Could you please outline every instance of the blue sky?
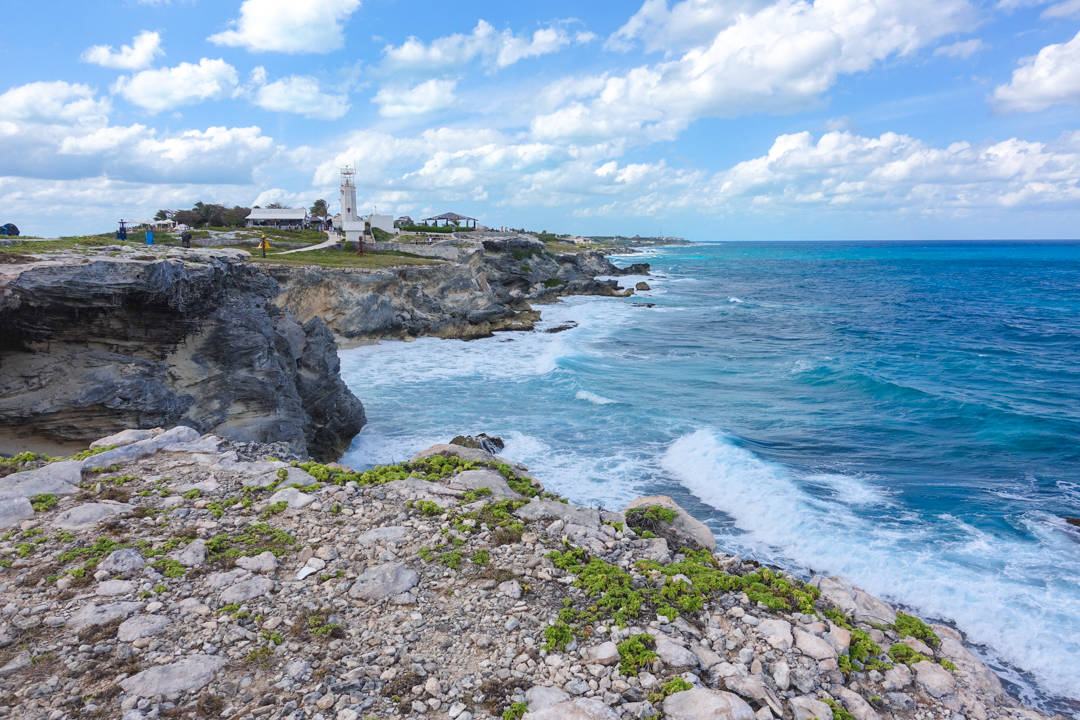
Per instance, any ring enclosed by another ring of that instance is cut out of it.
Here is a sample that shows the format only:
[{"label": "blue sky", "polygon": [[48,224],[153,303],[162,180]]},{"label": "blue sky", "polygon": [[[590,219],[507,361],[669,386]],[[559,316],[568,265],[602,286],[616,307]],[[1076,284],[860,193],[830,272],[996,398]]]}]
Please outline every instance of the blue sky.
[{"label": "blue sky", "polygon": [[6,61],[0,71],[0,222],[15,222],[26,234],[51,235],[106,231],[118,217],[149,217],[159,208],[186,208],[195,202],[306,205],[323,196],[335,210],[339,166],[356,164],[360,207],[415,217],[451,210],[497,225],[586,234],[675,234],[697,239],[1076,238],[1080,224],[1080,0],[826,0],[650,0],[622,3],[519,2],[407,2],[403,0],[123,0],[43,3],[5,0]]}]

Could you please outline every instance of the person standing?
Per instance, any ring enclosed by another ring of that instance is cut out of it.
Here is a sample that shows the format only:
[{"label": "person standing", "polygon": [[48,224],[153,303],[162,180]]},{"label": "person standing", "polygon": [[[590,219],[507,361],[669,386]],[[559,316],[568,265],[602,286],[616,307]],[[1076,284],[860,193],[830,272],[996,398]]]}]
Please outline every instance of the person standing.
[{"label": "person standing", "polygon": [[260,242],[258,246],[261,251],[262,258],[266,258],[266,250],[270,247],[268,241],[266,234],[264,233],[261,237]]}]

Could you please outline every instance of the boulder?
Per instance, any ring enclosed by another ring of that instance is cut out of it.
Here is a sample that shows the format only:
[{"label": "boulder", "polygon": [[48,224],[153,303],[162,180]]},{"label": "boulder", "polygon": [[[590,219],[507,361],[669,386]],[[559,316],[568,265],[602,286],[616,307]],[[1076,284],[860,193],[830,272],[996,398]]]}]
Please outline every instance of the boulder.
[{"label": "boulder", "polygon": [[257,556],[247,556],[241,557],[236,560],[236,565],[239,567],[255,573],[270,573],[277,569],[278,563],[276,556],[271,551],[265,551]]},{"label": "boulder", "polygon": [[652,289],[647,283],[643,281],[639,281],[635,286],[635,290],[640,291],[648,291]]},{"label": "boulder", "polygon": [[151,429],[126,429],[91,442],[89,446],[92,449],[115,447],[127,445],[154,437],[162,433],[163,429],[159,427]]},{"label": "boulder", "polygon": [[104,503],[88,503],[74,507],[59,514],[53,519],[52,524],[60,529],[72,531],[83,530],[92,528],[104,521],[117,517],[131,514],[134,510],[133,506],[122,503]]},{"label": "boulder", "polygon": [[535,499],[515,511],[516,515],[526,520],[562,520],[568,524],[574,524],[597,529],[600,525],[600,516],[597,510],[566,504],[557,501]]},{"label": "boulder", "polygon": [[142,556],[137,550],[130,548],[124,548],[112,552],[100,562],[97,569],[113,575],[120,575],[126,577],[133,575],[142,569],[147,564]]},{"label": "boulder", "polygon": [[535,712],[570,700],[570,695],[560,688],[545,686],[534,686],[526,691],[526,700],[529,710]]},{"label": "boulder", "polygon": [[125,692],[138,697],[148,697],[161,696],[167,698],[175,698],[182,694],[200,689],[209,683],[226,663],[226,658],[218,656],[201,654],[191,656],[174,663],[156,666],[138,673],[119,682]]},{"label": "boulder", "polygon": [[780,650],[789,650],[793,645],[792,626],[788,621],[778,618],[770,618],[760,621],[757,627],[757,633],[774,648]]},{"label": "boulder", "polygon": [[924,660],[911,665],[915,675],[916,686],[935,698],[942,698],[955,692],[956,688],[956,681],[952,674],[940,665],[928,660]]},{"label": "boulder", "polygon": [[705,525],[685,511],[671,497],[660,495],[638,497],[630,502],[623,510],[631,523],[629,511],[638,508],[647,508],[651,506],[659,506],[676,513],[674,520],[670,523],[659,522],[656,528],[650,527],[656,534],[667,538],[674,546],[685,545],[704,548],[714,552],[717,546],[715,536]]},{"label": "boulder", "polygon": [[667,668],[675,672],[697,668],[699,664],[697,656],[687,648],[673,640],[664,633],[657,632],[652,635],[656,642],[655,651],[659,658]]},{"label": "boulder", "polygon": [[619,661],[620,657],[616,643],[611,641],[607,641],[598,645],[585,648],[584,659],[587,664],[597,664],[607,666],[616,665]]},{"label": "boulder", "polygon": [[492,469],[479,469],[475,470],[469,470],[459,473],[451,478],[449,484],[451,488],[466,490],[477,490],[485,487],[490,489],[492,493],[489,499],[494,500],[510,499],[515,500],[524,500],[528,498],[511,489],[502,474]]},{"label": "boulder", "polygon": [[273,582],[268,578],[260,576],[248,578],[226,588],[219,597],[221,604],[226,605],[244,602],[268,594],[273,586]]},{"label": "boulder", "polygon": [[205,562],[206,554],[206,547],[205,542],[201,539],[196,539],[180,549],[174,551],[170,553],[169,557],[176,560],[187,567],[196,567],[201,565]]},{"label": "boulder", "polygon": [[350,589],[349,594],[352,598],[370,601],[377,601],[406,592],[417,584],[419,576],[415,571],[401,563],[392,562],[366,569]]},{"label": "boulder", "polygon": [[267,504],[272,505],[281,502],[286,502],[289,508],[297,509],[306,507],[315,501],[314,495],[307,494],[294,487],[286,487],[277,491],[267,500]]},{"label": "boulder", "polygon": [[854,716],[856,720],[880,720],[880,717],[867,700],[857,693],[845,687],[841,686],[833,690],[833,692],[847,710]]},{"label": "boulder", "polygon": [[17,525],[23,521],[34,516],[34,511],[32,505],[27,497],[9,497],[7,498],[0,498],[0,530],[5,530],[10,527]]},{"label": "boulder", "polygon": [[754,702],[767,705],[775,715],[780,716],[784,713],[779,699],[775,695],[766,685],[760,675],[738,675],[727,678],[724,683],[726,689]]},{"label": "boulder", "polygon": [[368,546],[385,543],[390,544],[396,544],[405,541],[408,535],[408,530],[402,526],[384,526],[366,531],[357,537],[356,543],[361,546]]},{"label": "boulder", "polygon": [[694,688],[669,695],[663,702],[663,709],[665,720],[755,720],[755,713],[747,703],[733,693],[702,688]]},{"label": "boulder", "polygon": [[116,602],[101,605],[92,603],[82,607],[67,620],[67,627],[77,632],[91,627],[105,624],[117,619],[126,618],[142,609],[144,605],[142,602]]},{"label": "boulder", "polygon": [[450,441],[450,445],[456,445],[468,448],[477,448],[494,455],[503,450],[505,446],[503,439],[499,437],[490,436],[485,433],[481,433],[476,436],[465,436],[461,435],[457,436]]},{"label": "boulder", "polygon": [[835,648],[825,640],[810,633],[800,628],[795,628],[794,632],[795,644],[798,649],[804,654],[816,660],[823,660],[837,657],[837,652]]},{"label": "boulder", "polygon": [[833,716],[831,708],[825,703],[815,698],[808,696],[800,696],[789,699],[789,705],[795,720],[832,720]]},{"label": "boulder", "polygon": [[81,481],[82,461],[58,461],[33,470],[29,470],[11,474],[2,479],[0,483],[0,503],[9,498],[20,497],[31,497],[41,494],[51,494],[59,496],[75,494],[79,489],[76,484]]},{"label": "boulder", "polygon": [[896,612],[890,605],[856,587],[841,578],[816,576],[810,582],[821,591],[822,599],[859,622],[890,625],[896,622]]}]

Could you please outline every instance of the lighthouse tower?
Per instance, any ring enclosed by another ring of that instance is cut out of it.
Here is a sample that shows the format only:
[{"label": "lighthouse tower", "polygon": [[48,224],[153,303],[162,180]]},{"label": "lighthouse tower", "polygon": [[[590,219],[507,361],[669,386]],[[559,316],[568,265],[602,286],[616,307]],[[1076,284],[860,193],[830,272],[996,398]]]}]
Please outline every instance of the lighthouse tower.
[{"label": "lighthouse tower", "polygon": [[341,169],[340,202],[341,224],[341,231],[345,242],[359,243],[364,229],[364,222],[360,217],[357,211],[356,200],[356,190],[354,182],[355,171],[350,166],[346,166]]}]

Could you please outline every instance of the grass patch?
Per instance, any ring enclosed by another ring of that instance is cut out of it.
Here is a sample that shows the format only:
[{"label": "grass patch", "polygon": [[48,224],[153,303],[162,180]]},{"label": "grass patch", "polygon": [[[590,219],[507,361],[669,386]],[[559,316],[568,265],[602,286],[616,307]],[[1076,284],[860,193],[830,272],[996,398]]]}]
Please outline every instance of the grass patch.
[{"label": "grass patch", "polygon": [[315,265],[329,267],[381,268],[409,265],[428,265],[441,264],[442,261],[396,251],[367,251],[361,256],[352,251],[324,248],[287,254],[270,254],[265,258],[253,253],[251,260],[261,264],[273,264],[293,266]]},{"label": "grass patch", "polygon": [[32,507],[35,512],[45,512],[58,504],[59,500],[52,494],[40,494],[31,498],[30,502]]},{"label": "grass patch", "polygon": [[293,551],[297,545],[296,540],[288,533],[265,523],[257,523],[249,526],[240,533],[216,535],[206,542],[207,559],[215,563],[243,556],[253,556],[269,551],[279,557]]},{"label": "grass patch", "polygon": [[632,636],[621,642],[617,646],[620,657],[619,669],[621,674],[627,676],[635,676],[650,662],[659,656],[654,652],[655,640],[651,635],[641,634]]},{"label": "grass patch", "polygon": [[901,637],[908,636],[921,640],[931,647],[936,648],[940,646],[940,639],[932,629],[924,622],[920,619],[916,617],[902,612],[898,612],[896,621],[892,626]]}]

